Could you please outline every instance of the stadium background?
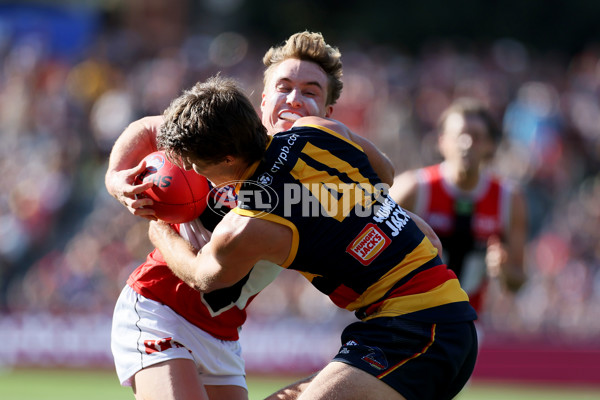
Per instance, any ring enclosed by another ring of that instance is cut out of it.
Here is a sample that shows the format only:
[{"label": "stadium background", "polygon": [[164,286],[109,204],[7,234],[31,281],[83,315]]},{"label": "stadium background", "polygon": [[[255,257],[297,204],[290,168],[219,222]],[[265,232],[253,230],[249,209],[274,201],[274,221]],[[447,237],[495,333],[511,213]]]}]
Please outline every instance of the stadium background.
[{"label": "stadium background", "polygon": [[[345,89],[333,115],[375,142],[392,158],[398,171],[437,161],[432,132],[437,116],[453,97],[469,94],[485,100],[506,129],[497,164],[500,171],[525,185],[531,214],[526,266],[530,280],[517,296],[510,296],[493,284],[486,313],[480,317],[486,334],[475,378],[600,385],[597,361],[600,351],[600,61],[600,3],[591,0],[482,2],[473,0],[368,1],[172,0],[45,1],[0,2],[0,357],[0,367],[110,367],[109,330],[112,307],[129,273],[143,260],[149,249],[145,222],[137,220],[104,191],[103,177],[111,144],[126,125],[140,116],[160,113],[182,89],[219,71],[239,79],[258,106],[261,90],[261,58],[267,48],[301,29],[319,31],[343,52]],[[349,316],[339,311],[295,274],[285,273],[254,301],[241,339],[250,372],[304,374],[322,366],[338,347],[337,335]]]}]

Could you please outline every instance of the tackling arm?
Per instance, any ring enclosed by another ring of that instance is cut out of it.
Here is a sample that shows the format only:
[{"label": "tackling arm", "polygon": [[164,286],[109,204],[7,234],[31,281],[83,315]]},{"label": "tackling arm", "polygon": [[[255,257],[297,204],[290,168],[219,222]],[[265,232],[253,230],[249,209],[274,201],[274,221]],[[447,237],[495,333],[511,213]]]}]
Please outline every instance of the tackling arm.
[{"label": "tackling arm", "polygon": [[415,171],[405,171],[394,178],[393,184],[389,193],[393,200],[402,207],[409,210],[414,210],[416,205],[417,187],[417,179]]},{"label": "tackling arm", "polygon": [[191,245],[177,234],[168,224],[158,221],[150,223],[149,236],[151,241],[159,249],[173,273],[190,286],[202,292],[208,292],[233,285],[247,275],[255,264],[261,260],[267,260],[280,265],[287,259],[292,243],[292,232],[288,227],[261,219],[241,216],[230,211],[217,226],[213,232],[210,242],[203,247],[201,251],[196,251]]},{"label": "tackling arm", "polygon": [[152,182],[138,185],[134,184],[135,177],[145,169],[145,163],[141,161],[147,155],[157,150],[156,137],[163,118],[162,116],[153,116],[143,118],[132,123],[124,130],[116,141],[111,151],[108,168],[105,177],[105,185],[109,193],[127,207],[132,214],[155,220],[154,211],[150,208],[142,208],[152,205],[152,200],[148,198],[137,200],[136,195],[144,191],[153,185]]},{"label": "tackling arm", "polygon": [[362,147],[363,150],[367,156],[372,167],[383,183],[387,184],[391,186],[393,184],[394,176],[394,168],[393,164],[389,158],[375,146],[372,142],[367,139],[352,132],[350,132],[350,139]]},{"label": "tackling arm", "polygon": [[385,183],[391,186],[393,182],[394,174],[394,166],[390,159],[371,142],[367,139],[354,133],[346,126],[342,123],[334,119],[312,116],[309,116],[298,119],[293,126],[314,125],[322,126],[332,130],[359,145],[363,150],[367,156],[372,167],[383,183]]}]

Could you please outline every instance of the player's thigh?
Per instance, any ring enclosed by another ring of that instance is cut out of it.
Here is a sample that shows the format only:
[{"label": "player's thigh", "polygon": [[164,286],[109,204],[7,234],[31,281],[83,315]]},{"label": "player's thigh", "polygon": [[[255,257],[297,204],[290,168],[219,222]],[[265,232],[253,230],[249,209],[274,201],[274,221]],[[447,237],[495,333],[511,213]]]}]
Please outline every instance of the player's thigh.
[{"label": "player's thigh", "polygon": [[332,361],[312,380],[304,392],[300,395],[299,399],[324,400],[342,399],[347,400],[378,400],[382,399],[391,400],[405,400],[405,398],[392,388],[375,377],[361,370],[344,363]]},{"label": "player's thigh", "polygon": [[143,369],[137,372],[134,377],[132,386],[136,400],[209,400],[208,395],[203,385],[194,362],[188,359],[174,359],[159,363]]},{"label": "player's thigh", "polygon": [[276,392],[265,398],[264,400],[295,400],[299,397],[302,392],[304,392],[313,379],[317,374],[315,374],[308,377],[304,378],[276,391]]},{"label": "player's thigh", "polygon": [[208,397],[212,400],[248,400],[248,393],[246,389],[240,386],[232,385],[205,385],[206,392],[208,393]]}]

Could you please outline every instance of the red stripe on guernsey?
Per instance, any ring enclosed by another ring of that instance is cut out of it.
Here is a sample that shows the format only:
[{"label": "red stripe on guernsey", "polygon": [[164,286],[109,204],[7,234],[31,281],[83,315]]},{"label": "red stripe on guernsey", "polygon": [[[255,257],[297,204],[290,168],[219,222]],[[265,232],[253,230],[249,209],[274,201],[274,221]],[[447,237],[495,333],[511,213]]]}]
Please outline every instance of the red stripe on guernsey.
[{"label": "red stripe on guernsey", "polygon": [[450,271],[444,263],[416,274],[410,281],[393,291],[387,298],[390,298],[415,294],[420,293],[424,293],[433,289],[451,279],[457,279],[456,275],[451,269]]},{"label": "red stripe on guernsey", "polygon": [[334,302],[334,304],[341,308],[346,308],[349,304],[357,299],[361,295],[352,289],[343,285],[339,285],[333,292],[329,294],[330,299]]},{"label": "red stripe on guernsey", "polygon": [[416,358],[421,355],[425,353],[431,346],[435,340],[435,336],[436,324],[432,324],[430,340],[424,347],[421,351],[401,361],[395,365],[391,367],[385,372],[377,376],[378,379],[381,379],[394,371],[409,361]]},{"label": "red stripe on guernsey", "polygon": [[450,271],[444,263],[421,272],[412,277],[409,281],[391,292],[380,301],[372,304],[365,309],[365,315],[369,315],[376,311],[383,302],[392,298],[427,292],[441,285],[447,281],[453,279],[457,279],[456,275],[451,269]]}]

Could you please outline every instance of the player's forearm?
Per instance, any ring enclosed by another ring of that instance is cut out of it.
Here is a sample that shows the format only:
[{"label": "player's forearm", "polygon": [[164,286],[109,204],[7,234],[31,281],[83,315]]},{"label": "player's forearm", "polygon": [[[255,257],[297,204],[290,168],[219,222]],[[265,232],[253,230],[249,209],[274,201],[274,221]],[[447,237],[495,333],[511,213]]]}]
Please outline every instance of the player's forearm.
[{"label": "player's forearm", "polygon": [[156,142],[156,136],[162,120],[162,116],[152,116],[143,118],[133,122],[124,130],[114,144],[110,154],[107,172],[105,178],[105,184],[110,194],[114,196],[115,188],[113,181],[117,172],[135,167],[144,157],[157,149]]},{"label": "player's forearm", "polygon": [[510,290],[514,292],[518,291],[523,285],[527,279],[524,267],[525,257],[524,251],[527,242],[528,230],[527,206],[523,192],[518,190],[513,193],[513,198],[511,212],[511,225],[510,234],[508,235],[506,264],[503,267],[503,274],[506,287]]},{"label": "player's forearm", "polygon": [[[208,292],[230,286],[238,280],[231,281],[224,276],[222,268],[214,259],[208,250],[204,252],[193,247],[188,241],[184,239],[170,226],[163,222],[151,222],[149,230],[149,236],[151,241],[162,254],[168,266],[175,275],[189,286],[201,292]],[[202,248],[203,250],[211,247],[210,242]]]},{"label": "player's forearm", "polygon": [[501,265],[500,272],[500,278],[506,288],[515,294],[526,282],[526,275],[524,267],[524,245],[516,247],[513,242],[505,247],[506,253],[505,262]]},{"label": "player's forearm", "polygon": [[382,182],[390,186],[393,184],[394,177],[395,171],[393,164],[389,158],[383,153],[379,153],[380,155],[375,158],[372,156],[368,157],[372,167],[379,177]]},{"label": "player's forearm", "polygon": [[379,177],[382,182],[391,186],[393,184],[395,173],[395,169],[391,160],[372,143],[365,138],[359,139],[360,137],[356,135],[352,136],[363,149],[372,167]]},{"label": "player's forearm", "polygon": [[154,246],[160,251],[168,266],[175,275],[191,287],[198,288],[202,285],[197,282],[194,265],[197,251],[189,242],[184,239],[169,225],[163,222],[151,222],[149,229],[149,237]]},{"label": "player's forearm", "polygon": [[507,264],[503,266],[501,273],[501,278],[506,288],[512,292],[515,293],[523,286],[526,281],[526,274],[522,268],[514,264]]}]

